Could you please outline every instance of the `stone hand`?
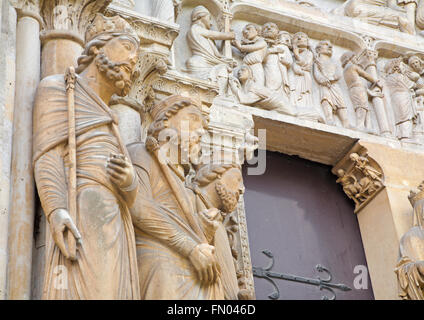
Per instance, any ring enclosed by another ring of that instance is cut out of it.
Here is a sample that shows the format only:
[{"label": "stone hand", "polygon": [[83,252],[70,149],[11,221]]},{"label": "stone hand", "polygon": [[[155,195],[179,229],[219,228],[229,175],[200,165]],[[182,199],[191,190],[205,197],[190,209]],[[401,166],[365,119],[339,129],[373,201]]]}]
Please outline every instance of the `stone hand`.
[{"label": "stone hand", "polygon": [[59,248],[65,257],[71,260],[76,260],[77,257],[70,254],[65,243],[65,239],[64,235],[65,231],[71,232],[75,239],[78,244],[82,245],[81,236],[67,210],[63,209],[55,209],[51,214],[49,218],[49,222],[53,238],[56,244]]},{"label": "stone hand", "polygon": [[111,153],[106,166],[108,175],[111,180],[118,188],[123,189],[129,188],[134,182],[135,176],[135,171],[130,161],[124,155]]},{"label": "stone hand", "polygon": [[217,281],[221,273],[220,267],[215,258],[215,247],[210,245],[206,243],[203,243],[196,246],[190,254],[189,259],[193,265],[197,272],[200,282],[204,283],[209,284],[213,283]]}]

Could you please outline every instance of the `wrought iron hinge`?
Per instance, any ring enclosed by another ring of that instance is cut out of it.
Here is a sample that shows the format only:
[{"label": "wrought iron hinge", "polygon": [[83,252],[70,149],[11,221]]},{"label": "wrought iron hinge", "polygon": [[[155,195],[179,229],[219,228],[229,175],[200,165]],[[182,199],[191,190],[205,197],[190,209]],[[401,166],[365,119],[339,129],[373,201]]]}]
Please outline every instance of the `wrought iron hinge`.
[{"label": "wrought iron hinge", "polygon": [[327,274],[327,278],[324,279],[318,276],[317,279],[307,278],[288,274],[272,272],[271,270],[274,265],[274,256],[270,250],[264,250],[261,252],[271,259],[271,260],[268,266],[264,268],[262,267],[253,267],[253,275],[259,278],[263,278],[267,280],[272,284],[274,288],[274,292],[268,295],[269,298],[275,300],[280,298],[280,292],[278,287],[272,278],[303,283],[304,284],[318,286],[320,290],[327,290],[332,294],[331,298],[324,294],[322,297],[322,300],[336,300],[336,294],[333,289],[336,289],[344,291],[349,291],[353,289],[344,284],[339,284],[331,283],[332,279],[332,275],[330,271],[325,267],[319,264],[315,267],[318,272],[324,272]]}]

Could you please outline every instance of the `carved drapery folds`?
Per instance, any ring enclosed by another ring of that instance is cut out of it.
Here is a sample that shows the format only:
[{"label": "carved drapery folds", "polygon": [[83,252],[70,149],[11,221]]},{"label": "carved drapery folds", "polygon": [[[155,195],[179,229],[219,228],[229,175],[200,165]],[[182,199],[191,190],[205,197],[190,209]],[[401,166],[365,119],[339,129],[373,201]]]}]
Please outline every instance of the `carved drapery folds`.
[{"label": "carved drapery folds", "polygon": [[399,288],[399,297],[405,300],[424,300],[424,236],[423,221],[424,215],[423,207],[424,201],[424,181],[417,187],[410,191],[409,199],[413,209],[413,221],[412,228],[407,231],[402,237],[400,241],[400,257],[395,270],[397,276]]},{"label": "carved drapery folds", "polygon": [[353,200],[355,204],[355,213],[357,213],[373,199],[384,187],[384,175],[380,166],[372,158],[368,156],[366,149],[357,144],[346,155],[339,163],[335,165],[332,171],[337,177],[337,183],[341,184],[343,190],[349,198]]}]

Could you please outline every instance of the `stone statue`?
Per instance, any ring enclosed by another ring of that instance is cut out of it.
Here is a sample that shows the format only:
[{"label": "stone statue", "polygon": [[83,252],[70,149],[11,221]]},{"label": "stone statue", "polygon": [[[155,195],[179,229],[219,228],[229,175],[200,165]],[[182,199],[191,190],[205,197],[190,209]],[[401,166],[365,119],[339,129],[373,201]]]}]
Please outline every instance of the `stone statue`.
[{"label": "stone statue", "polygon": [[[86,33],[86,44],[82,55],[78,60],[77,75],[70,69],[66,76],[60,74],[47,77],[40,82],[34,104],[33,153],[34,173],[39,195],[50,229],[47,241],[45,278],[43,299],[139,299],[139,292],[134,233],[129,209],[137,191],[135,172],[127,156],[127,150],[121,139],[115,118],[108,106],[112,93],[124,96],[129,92],[138,55],[139,39],[132,27],[120,17],[108,18],[98,14]],[[58,274],[62,274],[64,283],[58,284]]]},{"label": "stone statue", "polygon": [[424,300],[424,231],[423,226],[424,210],[424,180],[418,187],[417,189],[411,190],[409,197],[414,212],[412,228],[401,237],[400,244],[400,258],[395,270],[398,279],[399,289],[399,295],[402,299],[409,300]]},{"label": "stone statue", "polygon": [[[411,34],[415,34],[415,25],[413,21],[410,21],[411,17],[411,12],[407,15],[396,8],[396,0],[348,0],[344,5],[344,14],[347,16],[360,19],[368,23],[385,26],[388,27],[398,29],[403,32]],[[409,0],[404,0],[406,1],[399,0],[399,3],[404,2],[412,2]]]},{"label": "stone statue", "polygon": [[194,299],[225,299],[221,276],[221,267],[218,261],[213,241],[219,218],[219,210],[215,208],[201,210],[197,209],[195,193],[186,187],[187,177],[191,176],[194,166],[199,164],[200,142],[206,123],[197,104],[189,98],[178,96],[171,96],[155,106],[151,112],[152,120],[145,145],[141,142],[128,145],[128,149],[137,172],[139,186],[134,205],[131,209],[136,237],[141,299]]},{"label": "stone statue", "polygon": [[343,127],[348,128],[350,127],[348,117],[347,109],[343,97],[341,89],[338,82],[342,76],[342,69],[332,58],[333,49],[332,44],[328,41],[320,41],[316,47],[316,57],[314,67],[314,78],[320,86],[320,100],[326,119],[326,123],[330,125],[335,125],[333,114],[336,114],[339,118]]},{"label": "stone statue", "polygon": [[236,38],[234,32],[221,32],[211,30],[211,16],[208,10],[202,6],[198,6],[191,12],[191,18],[192,24],[187,34],[188,45],[193,55],[186,61],[187,71],[196,77],[218,83],[220,89],[220,93],[223,94],[227,92],[228,76],[234,66],[234,61],[223,56],[219,51],[214,40],[232,40]]},{"label": "stone statue", "polygon": [[232,300],[238,299],[239,293],[239,289],[237,280],[236,269],[227,232],[222,222],[224,219],[236,209],[240,195],[244,192],[243,180],[240,165],[228,164],[211,163],[203,166],[198,170],[191,186],[197,197],[197,206],[203,210],[210,208],[216,208],[220,210],[220,218],[217,222],[216,230],[213,241],[216,252],[217,259],[221,267],[221,277],[225,295],[225,299]]},{"label": "stone statue", "polygon": [[360,191],[358,196],[356,196],[360,201],[364,201],[374,194],[377,190],[383,186],[382,173],[380,172],[369,164],[369,160],[364,156],[360,156],[356,153],[350,154],[350,158],[353,163],[356,170],[362,174],[362,176],[359,180]]},{"label": "stone statue", "polygon": [[415,101],[417,116],[415,122],[414,135],[418,142],[424,143],[424,81],[423,77],[424,73],[424,62],[421,58],[416,55],[408,55],[403,59],[405,59],[409,67],[405,72],[408,78],[415,83],[414,89],[415,97]]},{"label": "stone statue", "polygon": [[413,90],[415,83],[405,74],[402,58],[398,58],[387,61],[385,69],[387,75],[386,80],[386,85],[389,87],[392,106],[395,116],[395,121],[397,132],[397,137],[403,141],[414,141],[413,136],[413,129],[414,123],[417,117],[417,113],[413,94]]},{"label": "stone statue", "polygon": [[249,66],[244,65],[239,68],[237,74],[238,80],[234,78],[230,78],[229,84],[232,91],[239,101],[240,103],[256,107],[267,110],[272,110],[284,114],[297,117],[308,120],[315,121],[322,120],[321,116],[313,109],[311,107],[298,110],[292,105],[283,92],[279,91],[271,90],[254,82],[253,77],[253,73]]},{"label": "stone statue", "polygon": [[368,101],[368,95],[374,94],[368,90],[362,79],[365,79],[373,84],[371,88],[377,86],[382,90],[382,83],[364,70],[357,62],[355,53],[351,52],[346,52],[341,57],[341,63],[344,70],[343,72],[344,78],[349,90],[349,94],[356,114],[356,129],[369,132],[371,130],[370,125],[370,111]]},{"label": "stone statue", "polygon": [[299,108],[299,109],[314,106],[312,94],[312,71],[314,58],[313,53],[310,49],[308,36],[304,32],[299,32],[294,35],[292,40],[293,46],[294,61],[293,65],[295,90],[295,101]]},{"label": "stone statue", "polygon": [[360,195],[361,195],[361,187],[357,179],[354,174],[350,173],[351,174],[346,174],[345,170],[341,169],[340,168],[337,172],[338,177],[337,183],[340,183],[342,186],[344,191],[348,197],[354,201],[356,205],[357,205],[361,204],[359,203],[364,200]]},{"label": "stone statue", "polygon": [[267,52],[267,44],[264,39],[260,35],[260,31],[259,27],[253,24],[247,24],[243,29],[242,33],[243,35],[243,39],[241,42],[237,40],[232,41],[232,43],[241,53],[245,54],[243,61],[245,65],[249,66],[252,71],[253,76],[253,80],[257,85],[261,86],[265,86],[265,79],[263,63],[265,57]]}]

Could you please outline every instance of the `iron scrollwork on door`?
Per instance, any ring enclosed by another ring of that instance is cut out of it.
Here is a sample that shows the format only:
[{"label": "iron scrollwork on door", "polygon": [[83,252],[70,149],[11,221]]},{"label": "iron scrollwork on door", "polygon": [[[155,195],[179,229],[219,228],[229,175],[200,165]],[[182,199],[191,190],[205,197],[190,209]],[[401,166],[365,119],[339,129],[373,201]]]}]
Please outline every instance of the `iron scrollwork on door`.
[{"label": "iron scrollwork on door", "polygon": [[292,275],[290,274],[278,273],[271,271],[274,265],[274,256],[270,250],[264,250],[261,252],[271,259],[271,260],[267,267],[253,267],[253,275],[259,278],[263,278],[267,280],[272,284],[274,288],[274,292],[268,295],[269,298],[274,300],[279,299],[280,295],[279,289],[273,279],[278,279],[290,281],[299,282],[304,284],[318,286],[320,290],[327,290],[332,294],[329,298],[325,293],[322,297],[322,300],[336,300],[336,294],[333,289],[336,289],[344,291],[349,291],[353,289],[344,284],[339,284],[331,283],[332,279],[331,272],[325,267],[319,264],[315,267],[318,272],[324,272],[327,274],[327,278],[322,278],[318,276],[317,279],[308,278]]}]

